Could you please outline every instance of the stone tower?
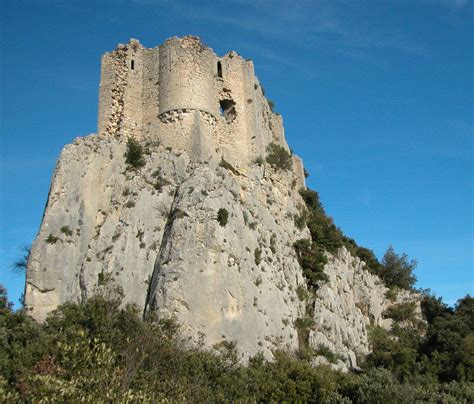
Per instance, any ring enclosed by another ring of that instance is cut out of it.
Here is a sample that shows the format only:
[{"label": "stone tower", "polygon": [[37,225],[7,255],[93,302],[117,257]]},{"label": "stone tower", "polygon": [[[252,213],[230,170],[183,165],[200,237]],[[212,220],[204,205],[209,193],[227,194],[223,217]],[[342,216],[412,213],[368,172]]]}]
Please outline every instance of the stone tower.
[{"label": "stone tower", "polygon": [[[287,148],[281,116],[273,112],[255,75],[252,61],[244,59],[233,50],[220,58],[197,37],[187,36],[181,38],[173,37],[160,46],[149,49],[143,47],[138,41],[133,39],[126,45],[119,45],[117,49],[103,56],[102,61],[99,106],[99,133],[117,136],[132,136],[138,139],[157,139],[167,147],[185,150],[197,161],[223,157],[227,161],[245,172],[247,164],[257,157],[266,155],[266,147],[271,141]],[[299,172],[302,184],[304,182],[301,161],[295,156],[295,170]]]}]

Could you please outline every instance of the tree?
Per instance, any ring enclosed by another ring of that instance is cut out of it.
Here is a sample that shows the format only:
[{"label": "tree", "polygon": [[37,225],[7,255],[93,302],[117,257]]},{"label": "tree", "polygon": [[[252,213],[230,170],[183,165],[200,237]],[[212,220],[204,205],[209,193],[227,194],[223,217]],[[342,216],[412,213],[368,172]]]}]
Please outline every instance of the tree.
[{"label": "tree", "polygon": [[139,142],[133,138],[130,137],[127,142],[127,149],[125,154],[126,162],[132,167],[136,169],[143,167],[145,165],[145,161],[143,157],[143,150]]},{"label": "tree", "polygon": [[267,153],[266,161],[272,166],[278,169],[285,170],[291,170],[293,162],[292,161],[291,154],[286,151],[283,147],[275,143],[270,143],[267,147]]},{"label": "tree", "polygon": [[378,275],[384,282],[386,286],[390,288],[394,287],[398,287],[402,289],[412,289],[417,279],[413,273],[413,271],[417,265],[417,260],[409,260],[407,255],[405,254],[400,255],[396,254],[392,246],[390,245],[384,255],[381,263],[382,265],[379,270]]}]

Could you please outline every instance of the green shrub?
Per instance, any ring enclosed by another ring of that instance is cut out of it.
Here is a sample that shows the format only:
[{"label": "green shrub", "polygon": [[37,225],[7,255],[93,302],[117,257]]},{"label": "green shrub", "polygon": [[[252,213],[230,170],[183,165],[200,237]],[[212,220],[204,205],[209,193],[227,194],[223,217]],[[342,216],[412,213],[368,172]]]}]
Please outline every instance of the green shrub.
[{"label": "green shrub", "polygon": [[154,180],[152,184],[154,189],[159,193],[162,192],[164,186],[168,184],[168,181],[163,177],[162,173],[161,168],[157,168],[151,175]]},{"label": "green shrub", "polygon": [[131,208],[135,207],[135,202],[131,200],[130,200],[126,202],[125,207],[127,208]]},{"label": "green shrub", "polygon": [[129,137],[127,143],[127,149],[125,153],[126,162],[131,168],[138,169],[142,167],[146,164],[143,155],[143,151],[142,147],[138,141],[131,137]]},{"label": "green shrub", "polygon": [[276,254],[276,243],[277,237],[275,233],[272,233],[271,237],[270,238],[270,249],[273,254]]},{"label": "green shrub", "polygon": [[73,231],[68,227],[70,226],[62,226],[60,230],[62,233],[69,237],[73,235]]},{"label": "green shrub", "polygon": [[295,242],[294,246],[297,258],[300,265],[309,288],[317,289],[320,285],[322,283],[328,280],[327,276],[324,272],[324,266],[327,262],[327,259],[322,248],[306,239],[300,239]]},{"label": "green shrub", "polygon": [[257,266],[261,263],[261,255],[262,251],[260,247],[256,247],[254,251],[254,259]]},{"label": "green shrub", "polygon": [[25,272],[27,268],[27,264],[30,256],[31,250],[31,246],[26,244],[20,247],[20,252],[21,256],[12,263],[12,267],[15,272],[19,273],[23,273]]},{"label": "green shrub", "polygon": [[292,159],[291,154],[286,151],[283,147],[275,143],[270,143],[267,147],[267,155],[266,160],[269,164],[275,168],[283,170],[291,170],[293,163]]},{"label": "green shrub", "polygon": [[416,259],[409,261],[407,255],[405,254],[400,255],[396,254],[392,246],[389,246],[383,257],[381,265],[377,274],[384,282],[387,287],[398,287],[402,289],[412,289],[416,281],[416,278],[413,272],[417,265]]},{"label": "green shrub", "polygon": [[259,166],[262,166],[264,164],[264,160],[262,156],[257,156],[253,161],[253,163]]},{"label": "green shrub", "polygon": [[50,233],[46,240],[47,243],[50,244],[54,244],[61,239],[59,239],[59,238],[55,236],[51,233]]},{"label": "green shrub", "polygon": [[331,351],[331,349],[325,345],[321,344],[315,349],[315,353],[318,355],[324,356],[330,363],[336,364],[338,360],[342,360],[341,356]]},{"label": "green shrub", "polygon": [[390,306],[384,313],[385,317],[393,319],[395,321],[410,321],[414,320],[414,313],[416,306],[415,302],[403,302],[398,304]]},{"label": "green shrub", "polygon": [[298,334],[299,349],[303,351],[308,348],[310,330],[314,328],[315,324],[313,319],[309,315],[304,317],[296,319],[294,324]]},{"label": "green shrub", "polygon": [[218,211],[217,216],[217,220],[222,227],[226,226],[226,225],[228,222],[228,218],[229,214],[227,210],[224,208],[220,208]]},{"label": "green shrub", "polygon": [[[469,354],[462,342],[470,338],[473,302],[469,296],[461,300],[451,312],[432,310],[431,330],[418,350],[416,344],[411,346],[404,330],[398,330],[397,339],[391,338],[384,330],[376,345],[378,362],[386,361],[387,365],[376,364],[369,359],[362,374],[342,374],[324,366],[312,367],[311,362],[314,353],[307,345],[308,334],[315,324],[310,316],[297,319],[295,326],[302,341],[299,358],[293,354],[273,351],[274,361],[266,361],[262,354],[250,358],[247,365],[238,364],[235,343],[224,340],[215,347],[220,351],[191,348],[188,339],[179,336],[179,326],[171,319],[158,320],[150,313],[144,321],[137,307],[123,304],[120,298],[109,299],[105,293],[79,304],[66,303],[51,313],[43,324],[37,323],[22,311],[13,312],[5,289],[0,287],[0,402],[211,402],[318,402],[325,403],[374,402],[393,403],[430,402],[465,403],[474,401],[472,377],[469,373]],[[448,383],[439,383],[437,376],[444,378],[459,377]],[[409,347],[414,348],[417,359],[411,362]],[[108,274],[104,274],[101,289],[109,284]]]},{"label": "green shrub", "polygon": [[302,285],[298,285],[296,292],[297,296],[300,301],[305,301],[309,298],[309,294],[307,289]]}]

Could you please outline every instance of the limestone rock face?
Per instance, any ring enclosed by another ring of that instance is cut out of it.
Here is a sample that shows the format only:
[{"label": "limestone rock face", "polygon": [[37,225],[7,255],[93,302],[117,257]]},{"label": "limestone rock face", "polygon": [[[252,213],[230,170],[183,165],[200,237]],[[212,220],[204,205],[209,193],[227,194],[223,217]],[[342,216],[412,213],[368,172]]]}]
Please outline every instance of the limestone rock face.
[{"label": "limestone rock face", "polygon": [[356,356],[363,356],[370,352],[368,333],[369,326],[380,326],[386,329],[391,328],[392,320],[383,316],[384,311],[391,306],[408,301],[416,302],[416,314],[421,315],[418,295],[407,291],[399,291],[395,301],[391,301],[385,296],[389,289],[385,287],[380,279],[366,270],[364,262],[350,254],[347,249],[343,247],[339,251],[337,256],[328,255],[328,262],[325,266],[325,272],[330,280],[319,288],[314,306],[315,330],[310,332],[309,342],[315,349],[322,345],[328,348],[333,352],[343,358],[346,366],[352,368],[356,366]]},{"label": "limestone rock face", "polygon": [[[304,281],[293,247],[295,240],[308,236],[307,230],[301,232],[293,225],[293,218],[302,209],[302,202],[296,189],[291,189],[294,174],[276,172],[268,167],[254,165],[246,176],[219,166],[217,162],[191,163],[186,152],[176,152],[151,144],[144,168],[134,172],[124,164],[125,142],[106,136],[93,135],[76,141],[63,150],[55,171],[42,226],[32,249],[28,270],[26,290],[26,306],[34,318],[42,321],[50,311],[66,301],[82,302],[95,293],[100,278],[109,273],[125,293],[125,301],[135,304],[144,311],[175,318],[186,334],[196,341],[202,337],[209,347],[219,343],[236,341],[243,359],[262,351],[269,358],[273,349],[297,349],[298,340],[293,323],[301,314],[301,306],[295,291]],[[227,223],[223,226],[217,219],[219,208],[228,211]]]},{"label": "limestone rock face", "polygon": [[[182,332],[196,342],[203,341],[210,348],[226,342],[236,342],[239,355],[245,360],[261,351],[269,359],[275,349],[294,350],[298,349],[298,335],[294,322],[305,315],[305,302],[299,301],[296,290],[306,285],[292,245],[296,240],[309,237],[308,229],[300,230],[294,225],[294,217],[301,214],[303,202],[294,186],[296,178],[292,172],[275,171],[267,165],[253,165],[246,175],[225,168],[216,162],[191,162],[185,151],[174,151],[152,142],[145,143],[146,165],[135,171],[125,164],[126,141],[106,136],[90,135],[65,147],[56,167],[42,225],[33,246],[28,265],[26,291],[26,308],[34,318],[42,322],[49,312],[66,301],[80,302],[95,294],[101,280],[107,275],[124,290],[125,302],[136,304],[144,314],[154,313],[163,318],[173,318],[180,324]],[[330,280],[318,290],[314,308],[315,329],[310,334],[310,346],[324,345],[345,359],[344,367],[356,366],[355,355],[368,353],[367,327],[370,323],[390,327],[389,320],[383,319],[382,313],[392,303],[384,297],[387,290],[378,278],[365,270],[363,262],[342,248],[336,257],[329,256],[325,270]],[[228,213],[227,223],[217,221],[220,208]]]}]

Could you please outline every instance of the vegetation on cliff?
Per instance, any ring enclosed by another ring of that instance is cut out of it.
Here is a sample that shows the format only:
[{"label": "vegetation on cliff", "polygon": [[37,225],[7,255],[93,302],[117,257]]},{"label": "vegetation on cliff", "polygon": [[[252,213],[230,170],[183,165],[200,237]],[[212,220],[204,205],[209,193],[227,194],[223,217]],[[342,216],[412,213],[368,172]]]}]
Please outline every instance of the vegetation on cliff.
[{"label": "vegetation on cliff", "polygon": [[317,289],[319,283],[325,281],[324,266],[327,261],[326,252],[336,255],[339,248],[346,247],[351,254],[358,257],[366,263],[366,269],[380,278],[389,289],[412,289],[416,281],[413,271],[417,264],[415,260],[409,260],[406,254],[398,255],[390,245],[380,263],[372,251],[366,248],[358,246],[354,240],[344,235],[342,231],[335,225],[331,217],[327,215],[321,203],[317,192],[309,189],[301,189],[300,193],[305,203],[306,208],[301,215],[295,219],[295,224],[301,228],[307,226],[311,235],[311,240],[303,239],[298,240],[294,245],[297,257],[307,281],[308,287]]},{"label": "vegetation on cliff", "polygon": [[45,399],[52,402],[155,402],[167,399],[172,401],[217,402],[238,400],[255,402],[268,401],[309,402],[472,402],[474,398],[474,299],[468,296],[460,300],[454,309],[447,307],[441,300],[427,294],[423,303],[423,309],[427,322],[423,332],[421,323],[397,322],[392,333],[398,337],[397,342],[381,329],[373,329],[373,352],[363,366],[363,372],[356,374],[342,374],[324,366],[311,367],[309,358],[298,358],[289,353],[275,352],[275,362],[266,362],[261,355],[252,358],[247,367],[238,363],[232,342],[211,352],[202,347],[190,348],[179,335],[179,327],[170,320],[142,321],[133,305],[121,306],[120,294],[102,294],[82,304],[64,304],[52,313],[44,324],[38,324],[21,311],[13,312],[4,288],[0,289],[0,402],[35,402]]}]

